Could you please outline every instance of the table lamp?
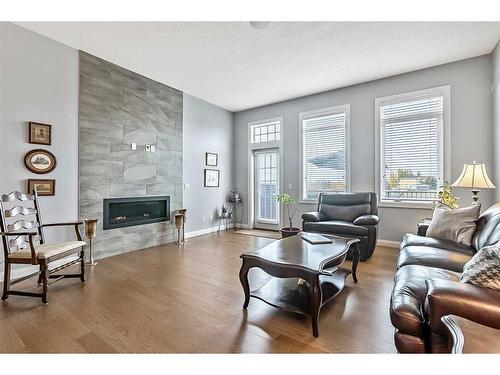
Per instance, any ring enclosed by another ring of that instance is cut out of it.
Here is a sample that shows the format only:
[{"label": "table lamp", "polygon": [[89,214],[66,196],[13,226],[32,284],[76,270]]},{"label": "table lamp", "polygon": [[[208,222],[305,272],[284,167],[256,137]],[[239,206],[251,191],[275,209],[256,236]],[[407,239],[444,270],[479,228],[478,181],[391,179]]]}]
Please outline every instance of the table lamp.
[{"label": "table lamp", "polygon": [[486,171],[484,163],[476,163],[476,160],[471,163],[465,163],[461,174],[458,178],[451,186],[471,188],[472,194],[473,203],[477,203],[479,199],[479,189],[484,189],[495,188],[495,186],[489,178]]}]

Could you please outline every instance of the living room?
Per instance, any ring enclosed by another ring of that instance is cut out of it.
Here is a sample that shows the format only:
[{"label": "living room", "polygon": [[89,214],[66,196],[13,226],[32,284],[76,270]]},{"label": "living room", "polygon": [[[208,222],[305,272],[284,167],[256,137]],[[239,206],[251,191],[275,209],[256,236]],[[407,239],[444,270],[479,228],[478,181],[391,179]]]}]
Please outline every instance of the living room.
[{"label": "living room", "polygon": [[411,20],[398,14],[393,19],[301,20],[300,16],[282,21],[266,12],[254,19],[186,18],[148,22],[128,17],[79,18],[61,11],[58,23],[51,17],[8,16],[0,24],[0,121],[2,173],[0,180],[0,224],[3,250],[1,256],[0,353],[90,354],[277,353],[393,354],[500,353],[500,129],[500,21],[490,17],[450,22],[449,18]]}]

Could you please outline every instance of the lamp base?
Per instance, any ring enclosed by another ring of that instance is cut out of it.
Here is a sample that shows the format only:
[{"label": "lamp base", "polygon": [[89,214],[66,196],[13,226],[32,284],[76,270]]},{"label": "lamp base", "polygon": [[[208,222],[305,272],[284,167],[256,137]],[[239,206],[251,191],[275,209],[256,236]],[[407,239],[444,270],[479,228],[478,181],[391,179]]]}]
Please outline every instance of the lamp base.
[{"label": "lamp base", "polygon": [[94,259],[92,251],[92,239],[89,238],[89,259],[86,263],[86,265],[89,265],[93,267],[93,266],[97,265],[97,263]]},{"label": "lamp base", "polygon": [[479,200],[479,191],[481,190],[476,189],[472,189],[471,192],[472,192],[472,196],[473,204],[477,204]]}]

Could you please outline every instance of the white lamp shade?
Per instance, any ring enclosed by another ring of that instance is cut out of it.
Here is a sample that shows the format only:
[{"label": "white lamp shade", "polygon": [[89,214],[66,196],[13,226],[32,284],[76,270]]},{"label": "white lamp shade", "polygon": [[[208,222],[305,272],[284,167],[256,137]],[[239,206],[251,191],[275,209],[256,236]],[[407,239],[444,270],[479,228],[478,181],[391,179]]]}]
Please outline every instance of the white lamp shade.
[{"label": "white lamp shade", "polygon": [[491,188],[495,188],[495,186],[489,178],[486,172],[485,165],[484,163],[474,163],[470,163],[464,164],[464,166],[460,176],[458,178],[452,185],[453,186],[470,188],[477,189]]}]

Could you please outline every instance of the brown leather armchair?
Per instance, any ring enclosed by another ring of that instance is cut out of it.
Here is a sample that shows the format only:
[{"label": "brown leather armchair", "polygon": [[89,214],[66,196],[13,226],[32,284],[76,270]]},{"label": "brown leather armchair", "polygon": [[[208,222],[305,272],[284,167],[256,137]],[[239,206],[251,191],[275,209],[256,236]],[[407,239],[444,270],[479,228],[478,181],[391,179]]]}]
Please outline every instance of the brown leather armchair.
[{"label": "brown leather armchair", "polygon": [[357,193],[337,193],[329,194],[323,193],[319,194],[317,211],[304,213],[302,216],[303,221],[302,225],[304,232],[311,232],[331,234],[341,236],[358,238],[361,241],[359,245],[360,257],[362,261],[369,259],[372,255],[376,245],[377,237],[377,227],[379,222],[377,198],[376,194],[372,192],[361,192]]},{"label": "brown leather armchair", "polygon": [[451,350],[448,333],[441,321],[442,316],[452,314],[496,328],[500,328],[500,292],[485,288],[459,282],[463,266],[482,247],[494,244],[500,239],[500,203],[497,203],[483,213],[477,223],[477,227],[473,237],[472,246],[466,246],[452,242],[409,234],[405,235],[402,241],[398,261],[398,268],[391,297],[390,312],[391,321],[395,329],[395,345],[400,353],[447,353]]}]

